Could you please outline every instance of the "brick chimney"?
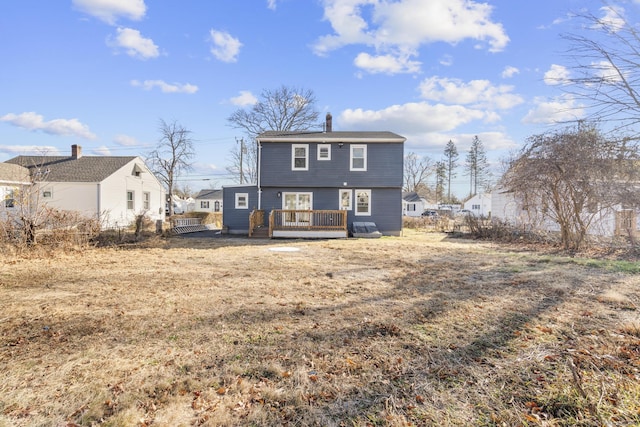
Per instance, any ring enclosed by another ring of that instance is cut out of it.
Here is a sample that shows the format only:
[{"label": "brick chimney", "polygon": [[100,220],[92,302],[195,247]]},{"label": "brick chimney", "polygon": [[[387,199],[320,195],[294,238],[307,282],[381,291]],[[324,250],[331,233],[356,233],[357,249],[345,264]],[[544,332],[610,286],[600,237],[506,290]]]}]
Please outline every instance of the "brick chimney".
[{"label": "brick chimney", "polygon": [[71,154],[72,158],[77,159],[79,159],[82,155],[82,147],[76,144],[73,144],[71,147]]},{"label": "brick chimney", "polygon": [[326,115],[325,132],[332,132],[332,117],[330,113],[327,113]]}]

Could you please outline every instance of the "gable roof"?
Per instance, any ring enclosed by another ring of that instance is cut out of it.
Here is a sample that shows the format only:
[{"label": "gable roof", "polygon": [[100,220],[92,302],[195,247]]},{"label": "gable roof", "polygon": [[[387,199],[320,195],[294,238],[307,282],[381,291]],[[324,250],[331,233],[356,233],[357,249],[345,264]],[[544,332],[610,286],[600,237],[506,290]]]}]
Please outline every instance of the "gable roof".
[{"label": "gable roof", "polygon": [[222,199],[223,195],[222,190],[220,189],[202,189],[195,197],[195,199]]},{"label": "gable roof", "polygon": [[315,131],[267,131],[258,135],[257,140],[260,142],[293,142],[297,141],[306,142],[356,142],[361,143],[365,142],[370,143],[402,143],[407,139],[393,132],[385,131],[335,131],[329,132]]},{"label": "gable roof", "polygon": [[421,202],[422,200],[423,199],[419,196],[417,192],[404,192],[402,196],[404,201],[409,202]]},{"label": "gable roof", "polygon": [[19,165],[6,163],[0,163],[0,182],[10,183],[27,184],[30,182],[29,173],[28,169],[23,167]]},{"label": "gable roof", "polygon": [[46,181],[55,182],[101,182],[118,170],[136,158],[136,156],[83,156],[78,158],[71,156],[19,156],[6,161],[6,163],[23,166],[27,168],[31,171],[38,169],[42,171],[47,171]]}]

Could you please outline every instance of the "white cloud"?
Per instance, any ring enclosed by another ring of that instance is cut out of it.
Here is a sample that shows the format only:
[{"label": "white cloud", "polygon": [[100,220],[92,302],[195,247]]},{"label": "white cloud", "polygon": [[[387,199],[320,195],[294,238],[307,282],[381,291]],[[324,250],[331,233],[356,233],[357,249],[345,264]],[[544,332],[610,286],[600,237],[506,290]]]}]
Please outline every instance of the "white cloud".
[{"label": "white cloud", "polygon": [[144,38],[138,30],[127,28],[118,28],[116,38],[108,37],[107,40],[107,45],[119,49],[123,49],[129,56],[140,59],[144,59],[155,58],[159,56],[159,51],[158,46],[154,44],[153,40],[148,38]]},{"label": "white cloud", "polygon": [[504,85],[495,86],[489,80],[473,80],[467,83],[458,79],[442,78],[436,76],[425,79],[420,85],[419,88],[424,99],[452,104],[459,104],[503,110],[509,109],[522,103],[523,99],[518,95],[512,93],[514,86]]},{"label": "white cloud", "polygon": [[127,135],[121,134],[119,134],[114,137],[113,141],[117,144],[123,146],[135,146],[139,144],[139,142],[133,137]]},{"label": "white cloud", "polygon": [[622,81],[622,77],[620,76],[619,72],[610,62],[606,61],[601,61],[599,62],[593,63],[589,66],[595,71],[595,74],[602,82],[612,84]]},{"label": "white cloud", "polygon": [[439,104],[433,105],[426,102],[410,103],[400,105],[395,105],[379,110],[347,109],[340,114],[339,118],[340,124],[346,128],[357,130],[362,129],[403,129],[404,133],[415,134],[429,132],[447,132],[472,121],[484,119],[486,116],[484,112],[457,105],[450,106]]},{"label": "white cloud", "polygon": [[151,90],[156,87],[160,88],[163,93],[183,93],[192,94],[197,92],[199,87],[188,83],[184,84],[176,83],[170,84],[165,82],[161,80],[146,80],[142,82],[135,80],[131,80],[131,85],[135,87],[141,87],[145,90]]},{"label": "white cloud", "polygon": [[510,78],[514,76],[515,75],[520,73],[520,71],[518,68],[511,66],[506,66],[501,75],[502,78]]},{"label": "white cloud", "polygon": [[259,100],[249,91],[240,91],[240,94],[236,97],[232,97],[230,100],[232,104],[238,106],[242,106],[242,107],[256,104]]},{"label": "white cloud", "polygon": [[416,73],[420,71],[421,62],[412,61],[407,57],[404,58],[391,55],[382,55],[372,56],[367,53],[361,53],[354,59],[354,64],[358,67],[373,74],[380,73],[390,74],[407,73]]},{"label": "white cloud", "polygon": [[452,66],[454,62],[454,60],[452,56],[450,55],[444,55],[439,61],[440,64],[444,66]]},{"label": "white cloud", "polygon": [[55,119],[48,121],[43,121],[43,116],[32,112],[25,112],[17,115],[12,113],[0,117],[0,121],[7,122],[21,128],[33,131],[39,130],[51,135],[70,136],[74,136],[91,140],[98,138],[89,129],[87,125],[83,124],[77,119]]},{"label": "white cloud", "polygon": [[334,32],[319,38],[312,48],[317,55],[323,56],[336,49],[349,45],[359,44],[370,46],[376,50],[376,56],[391,55],[408,58],[416,55],[420,46],[437,42],[455,44],[468,39],[480,42],[493,52],[502,51],[510,41],[501,23],[492,22],[491,17],[492,7],[485,3],[477,3],[472,0],[404,0],[389,2],[366,0],[324,0],[324,19],[330,22]]},{"label": "white cloud", "polygon": [[550,68],[544,75],[544,80],[545,84],[550,85],[557,85],[568,84],[570,77],[570,73],[568,69],[562,65],[552,64]]},{"label": "white cloud", "polygon": [[72,0],[73,5],[78,9],[103,21],[113,26],[119,17],[123,17],[133,20],[139,20],[143,18],[146,12],[146,6],[143,0]]},{"label": "white cloud", "polygon": [[598,19],[598,23],[597,27],[600,27],[614,33],[619,31],[623,29],[626,24],[624,16],[624,10],[622,7],[614,6],[605,6],[599,9],[602,12],[603,16]]},{"label": "white cloud", "polygon": [[242,43],[227,32],[210,29],[210,41],[212,42],[211,53],[218,59],[224,62],[236,62]]},{"label": "white cloud", "polygon": [[277,0],[267,0],[267,5],[268,9],[275,10],[276,10],[277,2]]},{"label": "white cloud", "polygon": [[59,148],[52,146],[46,146],[24,145],[0,145],[0,153],[4,153],[12,155],[59,155],[60,153]]},{"label": "white cloud", "polygon": [[554,124],[581,119],[585,116],[584,106],[577,103],[575,99],[569,95],[563,95],[550,100],[540,97],[535,97],[534,102],[535,106],[527,114],[521,121],[526,124]]},{"label": "white cloud", "polygon": [[92,149],[92,154],[98,155],[101,156],[107,156],[111,155],[111,152],[109,148],[103,145],[102,146]]}]

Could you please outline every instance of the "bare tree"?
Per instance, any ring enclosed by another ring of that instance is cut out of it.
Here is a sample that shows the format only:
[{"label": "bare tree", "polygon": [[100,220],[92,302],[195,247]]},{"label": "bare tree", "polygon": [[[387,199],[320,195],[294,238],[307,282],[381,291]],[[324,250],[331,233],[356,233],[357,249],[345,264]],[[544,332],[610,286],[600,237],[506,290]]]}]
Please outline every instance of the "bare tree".
[{"label": "bare tree", "polygon": [[283,131],[295,131],[308,130],[319,126],[319,113],[315,108],[316,99],[313,91],[295,87],[288,87],[284,85],[274,90],[263,90],[259,101],[248,110],[242,109],[236,110],[227,120],[230,126],[243,131],[248,140],[235,146],[231,153],[231,165],[226,169],[240,180],[253,182],[257,182],[257,147],[254,140],[261,133],[268,130]]},{"label": "bare tree", "polygon": [[412,151],[404,157],[404,191],[410,192],[414,191],[426,197],[430,191],[428,187],[427,180],[434,172],[434,164],[433,160],[426,156],[422,158]]},{"label": "bare tree", "polygon": [[478,136],[476,135],[473,140],[467,155],[465,163],[465,174],[470,177],[470,196],[477,195],[478,186],[486,186],[489,174],[488,167],[488,163],[484,147]]},{"label": "bare tree", "polygon": [[156,149],[150,152],[147,158],[149,166],[154,173],[165,185],[167,190],[169,201],[168,206],[169,212],[169,216],[173,215],[173,204],[171,198],[173,193],[176,180],[181,173],[191,169],[191,165],[190,160],[194,157],[195,153],[190,135],[191,132],[175,121],[168,123],[161,119],[159,125],[159,130],[161,135]]},{"label": "bare tree", "polygon": [[444,153],[444,162],[446,170],[447,182],[447,201],[450,202],[452,201],[451,190],[451,185],[452,179],[456,177],[455,167],[457,167],[457,163],[459,155],[456,147],[452,140],[449,140],[445,148]]},{"label": "bare tree", "polygon": [[638,202],[637,182],[639,173],[634,163],[638,161],[638,147],[627,138],[606,139],[596,127],[580,124],[575,127],[538,135],[531,136],[519,155],[510,162],[510,167],[502,179],[501,185],[514,194],[535,222],[550,221],[558,225],[562,244],[566,250],[577,250],[581,248],[595,219],[619,205]]},{"label": "bare tree", "polygon": [[570,42],[571,46],[566,56],[572,63],[570,76],[561,78],[557,83],[564,84],[565,90],[577,99],[584,102],[591,111],[590,121],[611,122],[618,129],[635,125],[640,122],[640,48],[640,35],[636,26],[628,22],[622,9],[614,6],[607,5],[600,9],[606,13],[603,18],[587,12],[576,15],[582,19],[581,32],[565,35],[564,38]]}]

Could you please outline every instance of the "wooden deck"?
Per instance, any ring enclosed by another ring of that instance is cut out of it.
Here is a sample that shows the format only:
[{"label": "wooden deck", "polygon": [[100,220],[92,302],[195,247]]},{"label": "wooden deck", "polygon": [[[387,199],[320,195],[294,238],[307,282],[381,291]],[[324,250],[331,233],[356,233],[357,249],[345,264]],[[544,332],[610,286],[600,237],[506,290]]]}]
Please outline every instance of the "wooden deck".
[{"label": "wooden deck", "polygon": [[269,237],[294,238],[344,238],[348,237],[347,223],[347,212],[343,210],[272,210],[269,216]]}]

